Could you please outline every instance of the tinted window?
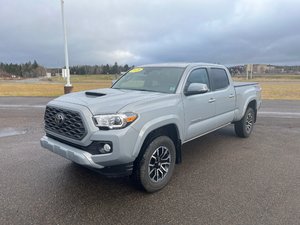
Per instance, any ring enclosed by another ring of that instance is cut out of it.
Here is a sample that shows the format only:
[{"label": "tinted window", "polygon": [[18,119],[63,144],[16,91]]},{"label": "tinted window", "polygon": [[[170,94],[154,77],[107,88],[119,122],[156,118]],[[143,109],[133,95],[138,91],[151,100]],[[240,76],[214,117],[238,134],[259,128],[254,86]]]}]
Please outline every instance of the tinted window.
[{"label": "tinted window", "polygon": [[208,74],[206,69],[196,69],[191,72],[189,76],[186,84],[186,88],[188,87],[190,83],[200,83],[207,84],[208,88],[210,88],[209,80],[208,78]]},{"label": "tinted window", "polygon": [[229,82],[227,74],[225,70],[223,69],[211,68],[212,75],[211,77],[214,89],[217,90],[225,88],[229,85]]}]

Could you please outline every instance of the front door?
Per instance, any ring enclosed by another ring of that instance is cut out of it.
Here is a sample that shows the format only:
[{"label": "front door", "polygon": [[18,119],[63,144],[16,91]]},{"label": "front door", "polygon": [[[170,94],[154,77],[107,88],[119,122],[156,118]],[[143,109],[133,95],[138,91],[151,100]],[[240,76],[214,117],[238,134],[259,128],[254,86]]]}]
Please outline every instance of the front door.
[{"label": "front door", "polygon": [[190,83],[203,83],[208,85],[209,91],[205,93],[192,95],[188,96],[183,95],[183,100],[185,119],[185,141],[187,141],[203,134],[215,128],[214,127],[213,118],[215,114],[215,100],[214,93],[212,92],[207,70],[206,68],[199,68],[191,71],[188,77],[187,81],[185,85],[185,91],[188,87]]}]

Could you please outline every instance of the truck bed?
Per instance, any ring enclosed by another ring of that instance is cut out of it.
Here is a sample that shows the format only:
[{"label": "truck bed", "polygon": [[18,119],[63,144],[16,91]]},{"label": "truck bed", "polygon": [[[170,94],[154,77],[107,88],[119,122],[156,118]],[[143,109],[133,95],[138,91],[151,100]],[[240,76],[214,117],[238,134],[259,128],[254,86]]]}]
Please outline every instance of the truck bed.
[{"label": "truck bed", "polygon": [[233,83],[234,87],[238,87],[249,86],[256,85],[259,83],[255,82],[235,82]]},{"label": "truck bed", "polygon": [[235,121],[239,121],[242,117],[244,114],[246,109],[245,106],[245,102],[248,104],[253,96],[257,96],[257,108],[259,108],[261,102],[260,99],[260,91],[259,84],[256,82],[233,82],[233,85],[235,89],[236,97],[236,110],[237,108],[236,114]]}]

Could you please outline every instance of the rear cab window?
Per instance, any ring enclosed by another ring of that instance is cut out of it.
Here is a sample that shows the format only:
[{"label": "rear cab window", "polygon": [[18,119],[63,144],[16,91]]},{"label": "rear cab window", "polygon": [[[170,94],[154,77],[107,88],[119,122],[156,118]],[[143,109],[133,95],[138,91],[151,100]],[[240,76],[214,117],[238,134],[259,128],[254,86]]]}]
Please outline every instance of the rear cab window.
[{"label": "rear cab window", "polygon": [[210,69],[211,73],[211,79],[214,90],[219,90],[227,88],[229,85],[229,81],[227,73],[224,69],[220,68],[212,68]]}]

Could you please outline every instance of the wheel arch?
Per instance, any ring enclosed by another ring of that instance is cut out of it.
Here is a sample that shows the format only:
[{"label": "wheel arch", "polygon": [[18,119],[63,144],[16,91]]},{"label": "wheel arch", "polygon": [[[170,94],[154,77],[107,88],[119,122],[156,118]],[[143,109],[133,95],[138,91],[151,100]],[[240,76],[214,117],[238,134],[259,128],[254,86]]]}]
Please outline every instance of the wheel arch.
[{"label": "wheel arch", "polygon": [[244,113],[245,113],[248,108],[251,107],[254,111],[255,117],[254,118],[254,122],[256,122],[257,114],[257,103],[256,99],[252,99],[254,100],[251,100],[248,104]]},{"label": "wheel arch", "polygon": [[168,136],[173,142],[175,146],[176,154],[176,164],[177,164],[181,163],[182,159],[181,154],[181,147],[182,143],[180,137],[180,133],[178,127],[175,123],[171,123],[156,128],[150,131],[144,139],[141,146],[139,150],[138,156],[136,158],[135,162],[139,162],[139,161],[142,157],[148,145],[156,138],[160,136]]},{"label": "wheel arch", "polygon": [[237,110],[236,113],[235,117],[234,122],[237,122],[241,120],[245,114],[247,109],[250,107],[253,108],[253,109],[255,113],[255,121],[253,122],[256,122],[257,112],[257,99],[253,98],[250,98],[246,100],[244,105],[243,106],[241,110]]}]

